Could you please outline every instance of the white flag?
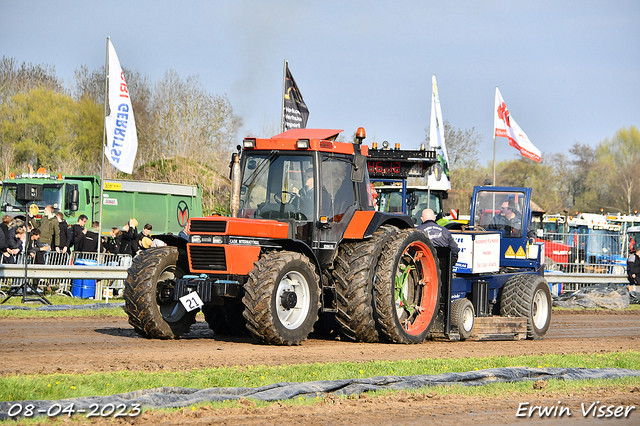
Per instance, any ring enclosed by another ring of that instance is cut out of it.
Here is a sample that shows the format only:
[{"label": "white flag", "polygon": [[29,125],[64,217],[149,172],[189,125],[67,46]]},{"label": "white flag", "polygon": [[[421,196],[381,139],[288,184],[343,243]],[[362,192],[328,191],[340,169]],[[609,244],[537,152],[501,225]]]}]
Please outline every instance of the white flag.
[{"label": "white flag", "polygon": [[123,172],[132,173],[138,145],[135,121],[127,86],[118,58],[112,44],[108,38],[108,57],[109,99],[110,115],[105,118],[107,141],[105,148],[105,154],[112,165]]},{"label": "white flag", "polygon": [[519,150],[522,155],[528,158],[539,162],[541,158],[541,152],[530,141],[527,136],[518,125],[509,112],[498,88],[496,86],[494,113],[494,135],[497,137],[507,137],[509,140],[509,144]]},{"label": "white flag", "polygon": [[429,139],[431,148],[436,150],[438,162],[429,170],[428,177],[428,186],[433,189],[450,190],[448,157],[445,144],[444,130],[444,126],[435,75],[432,75],[432,82],[431,110],[430,131]]}]

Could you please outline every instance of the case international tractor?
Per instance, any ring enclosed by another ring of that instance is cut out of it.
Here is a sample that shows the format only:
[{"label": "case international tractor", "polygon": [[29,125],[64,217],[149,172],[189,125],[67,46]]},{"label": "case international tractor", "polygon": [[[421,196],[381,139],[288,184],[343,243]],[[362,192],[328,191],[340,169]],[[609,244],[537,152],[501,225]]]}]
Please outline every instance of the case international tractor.
[{"label": "case international tractor", "polygon": [[[495,283],[486,279],[470,263],[467,271],[460,270],[458,285],[453,283],[449,251],[436,251],[425,233],[416,229],[409,215],[376,211],[367,165],[369,148],[362,144],[364,129],[360,128],[356,134],[358,144],[335,141],[341,130],[294,129],[267,139],[246,138],[231,162],[231,217],[214,216],[190,219],[182,235],[161,237],[169,246],[149,249],[135,257],[126,280],[124,296],[130,323],[138,334],[148,338],[172,339],[188,332],[199,309],[216,335],[251,334],[265,344],[298,345],[319,325],[319,315],[334,317],[344,338],[355,341],[373,342],[420,343],[428,337],[437,318],[443,318],[437,327],[451,338],[465,338],[473,326],[475,316],[500,315],[500,293],[504,284],[513,274],[506,274]],[[503,314],[523,317],[525,324],[538,321],[531,338],[541,337],[548,327],[551,295],[537,291],[540,280],[519,279],[510,280],[509,291],[519,293],[522,286],[529,289],[517,306]],[[435,152],[396,155],[392,151],[374,154],[382,168],[391,168],[400,175],[428,169],[436,161]],[[532,297],[547,309],[536,317]],[[527,272],[540,273],[535,269],[530,261]],[[473,238],[469,251],[482,239]],[[498,261],[486,255],[484,261]],[[454,299],[469,301],[463,305]]]}]

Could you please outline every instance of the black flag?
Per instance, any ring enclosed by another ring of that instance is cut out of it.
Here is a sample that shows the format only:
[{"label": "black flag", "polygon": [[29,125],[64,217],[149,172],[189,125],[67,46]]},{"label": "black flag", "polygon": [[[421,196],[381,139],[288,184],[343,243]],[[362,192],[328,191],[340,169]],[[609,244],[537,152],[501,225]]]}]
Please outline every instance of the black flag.
[{"label": "black flag", "polygon": [[286,70],[284,85],[284,95],[283,127],[283,131],[300,128],[306,128],[309,112],[296,83],[292,76],[287,64],[285,64]]}]

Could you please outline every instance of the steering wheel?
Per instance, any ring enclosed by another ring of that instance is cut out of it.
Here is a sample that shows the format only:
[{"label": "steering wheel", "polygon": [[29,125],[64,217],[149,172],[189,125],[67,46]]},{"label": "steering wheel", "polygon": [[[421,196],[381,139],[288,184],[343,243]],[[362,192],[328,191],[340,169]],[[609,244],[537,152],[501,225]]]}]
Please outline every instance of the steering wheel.
[{"label": "steering wheel", "polygon": [[[280,194],[274,194],[274,198],[277,203],[284,204],[293,204],[295,199],[299,200],[300,196],[294,192],[286,191],[282,190]],[[284,194],[288,194],[289,195],[289,199],[287,202],[283,202]]]}]

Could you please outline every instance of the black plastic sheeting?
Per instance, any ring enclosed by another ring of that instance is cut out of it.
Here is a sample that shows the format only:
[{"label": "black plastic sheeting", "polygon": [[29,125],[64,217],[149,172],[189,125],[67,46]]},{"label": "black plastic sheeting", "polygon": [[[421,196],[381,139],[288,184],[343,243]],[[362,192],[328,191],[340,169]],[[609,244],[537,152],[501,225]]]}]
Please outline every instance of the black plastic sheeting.
[{"label": "black plastic sheeting", "polygon": [[56,311],[71,310],[86,309],[97,310],[101,309],[122,308],[124,307],[124,303],[92,303],[94,304],[72,305],[45,305],[37,307],[16,306],[12,305],[0,305],[0,310],[26,310],[49,311]]},{"label": "black plastic sheeting", "polygon": [[56,404],[64,408],[72,404],[76,413],[81,412],[86,414],[96,407],[105,407],[109,404],[130,408],[136,404],[143,408],[158,408],[185,407],[197,403],[234,400],[242,398],[249,398],[262,401],[276,401],[300,397],[313,398],[331,393],[338,396],[345,396],[386,389],[395,390],[404,390],[428,387],[450,385],[478,386],[499,382],[531,381],[557,379],[564,380],[597,379],[608,379],[630,377],[640,377],[640,370],[608,368],[598,369],[566,368],[539,368],[509,367],[457,373],[446,373],[437,375],[397,376],[387,376],[359,379],[352,379],[298,383],[280,383],[254,388],[239,387],[235,388],[215,388],[201,389],[174,387],[166,387],[136,391],[108,396],[85,397],[51,401],[16,401],[0,402],[0,420],[9,419],[8,412],[17,413],[16,405],[25,406],[32,404],[34,414],[45,415],[50,408]]},{"label": "black plastic sheeting", "polygon": [[628,287],[612,285],[602,284],[593,286],[586,287],[571,293],[565,293],[553,299],[553,306],[568,308],[595,308],[618,309],[624,309],[628,308],[631,301],[630,294]]}]

